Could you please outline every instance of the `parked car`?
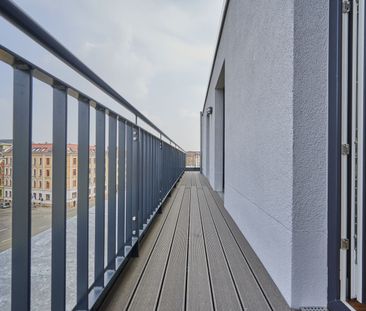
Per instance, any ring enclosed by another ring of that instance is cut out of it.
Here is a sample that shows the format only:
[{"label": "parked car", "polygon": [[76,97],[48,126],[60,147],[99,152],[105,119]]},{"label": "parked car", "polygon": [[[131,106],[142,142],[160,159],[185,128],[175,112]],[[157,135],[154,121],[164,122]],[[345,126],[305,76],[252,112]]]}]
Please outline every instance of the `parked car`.
[{"label": "parked car", "polygon": [[3,202],[1,203],[0,204],[0,208],[6,209],[4,208],[10,208],[11,207],[9,202]]}]

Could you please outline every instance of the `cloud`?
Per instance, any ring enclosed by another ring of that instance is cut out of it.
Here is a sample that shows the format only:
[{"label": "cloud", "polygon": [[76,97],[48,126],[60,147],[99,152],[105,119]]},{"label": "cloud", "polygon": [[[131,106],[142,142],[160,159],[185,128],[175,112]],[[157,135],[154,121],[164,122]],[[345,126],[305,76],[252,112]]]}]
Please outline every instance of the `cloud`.
[{"label": "cloud", "polygon": [[[36,0],[15,0],[18,4],[83,61],[134,105],[157,123],[160,128],[186,149],[199,149],[199,112],[202,107],[215,45],[223,0],[161,0],[149,1],[105,0],[66,0],[62,1]],[[86,91],[107,105],[111,105],[120,113],[119,106],[63,65],[53,57],[38,48],[32,47],[33,53],[15,44],[11,38],[6,38],[7,42],[17,48],[23,56],[31,55],[33,60],[47,69]],[[0,31],[3,37],[7,30]]]}]

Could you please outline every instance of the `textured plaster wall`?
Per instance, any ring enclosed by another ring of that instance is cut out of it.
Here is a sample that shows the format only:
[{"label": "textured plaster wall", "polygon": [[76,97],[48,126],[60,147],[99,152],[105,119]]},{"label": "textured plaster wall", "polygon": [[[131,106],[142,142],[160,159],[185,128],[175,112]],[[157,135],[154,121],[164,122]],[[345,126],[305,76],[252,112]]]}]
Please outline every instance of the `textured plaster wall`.
[{"label": "textured plaster wall", "polygon": [[[327,171],[327,92],[328,0],[256,0],[231,0],[229,6],[205,106],[213,106],[213,113],[210,117],[209,154],[203,157],[203,173],[209,178],[211,185],[215,186],[215,137],[212,126],[215,116],[215,88],[222,66],[225,61],[225,205],[286,299],[292,307],[307,306],[326,306],[326,253]],[[203,133],[203,152],[207,151],[207,133]],[[204,113],[203,128],[206,132],[208,118]]]},{"label": "textured plaster wall", "polygon": [[304,305],[309,301],[322,305],[326,305],[327,288],[327,192],[327,143],[328,111],[328,1],[311,0],[303,1],[297,0],[295,4],[294,47],[294,106],[293,110],[294,126],[294,154],[293,159],[294,163],[293,216],[293,249],[292,262],[293,284],[293,304],[298,305]]}]

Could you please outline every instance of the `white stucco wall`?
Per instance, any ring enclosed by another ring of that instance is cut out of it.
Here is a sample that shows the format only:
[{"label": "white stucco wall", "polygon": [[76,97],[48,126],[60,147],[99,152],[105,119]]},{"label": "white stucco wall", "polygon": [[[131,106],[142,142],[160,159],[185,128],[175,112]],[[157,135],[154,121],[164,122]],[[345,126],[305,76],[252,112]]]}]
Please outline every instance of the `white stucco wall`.
[{"label": "white stucco wall", "polygon": [[231,0],[229,6],[217,55],[205,107],[213,106],[213,113],[210,117],[210,154],[205,154],[207,146],[207,115],[203,115],[202,169],[212,185],[216,185],[215,174],[215,141],[213,125],[215,118],[215,88],[222,66],[225,61],[225,205],[291,307],[310,306],[325,306],[327,301],[326,239],[327,235],[327,92],[328,18],[328,0]]}]

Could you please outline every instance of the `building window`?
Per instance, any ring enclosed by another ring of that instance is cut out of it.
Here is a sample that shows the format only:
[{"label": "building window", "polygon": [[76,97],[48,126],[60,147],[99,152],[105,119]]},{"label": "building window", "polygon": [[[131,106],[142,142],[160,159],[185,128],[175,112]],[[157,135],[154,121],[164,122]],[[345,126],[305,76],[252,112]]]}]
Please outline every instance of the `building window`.
[{"label": "building window", "polygon": [[73,176],[76,176],[76,169],[73,169]]},{"label": "building window", "polygon": [[46,201],[50,201],[50,195],[48,194],[46,194]]},{"label": "building window", "polygon": [[0,197],[2,197],[2,190],[0,188]]},{"label": "building window", "polygon": [[42,200],[42,193],[39,193],[39,200]]},{"label": "building window", "polygon": [[50,158],[46,158],[46,164],[49,165],[50,165]]},{"label": "building window", "polygon": [[77,185],[77,184],[76,180],[73,180],[73,187],[76,187]]},{"label": "building window", "polygon": [[42,188],[42,181],[39,181],[39,188]]},{"label": "building window", "polygon": [[5,191],[5,197],[8,197],[8,193],[9,192]]},{"label": "building window", "polygon": [[40,169],[39,172],[39,176],[42,176],[42,169]]},{"label": "building window", "polygon": [[36,176],[36,169],[34,169],[33,172],[33,176]]},{"label": "building window", "polygon": [[42,158],[39,159],[39,164],[42,165]]},{"label": "building window", "polygon": [[50,170],[46,170],[46,176],[49,177],[50,175]]},{"label": "building window", "polygon": [[77,158],[73,158],[73,164],[76,165]]},{"label": "building window", "polygon": [[72,197],[74,200],[77,196],[77,193],[75,192],[72,193]]},{"label": "building window", "polygon": [[36,199],[36,193],[33,193],[33,199]]},{"label": "building window", "polygon": [[33,161],[34,167],[36,164],[36,158],[34,158]]},{"label": "building window", "polygon": [[50,188],[50,184],[47,180],[46,184],[46,188],[49,189]]},{"label": "building window", "polygon": [[9,191],[9,197],[10,199],[12,195],[12,191]]},{"label": "building window", "polygon": [[8,168],[6,168],[5,171],[5,175],[8,175]]},{"label": "building window", "polygon": [[33,181],[33,188],[36,188],[36,181]]}]

